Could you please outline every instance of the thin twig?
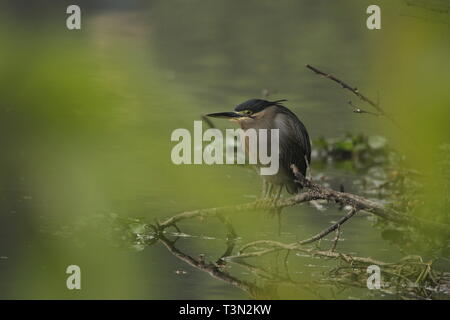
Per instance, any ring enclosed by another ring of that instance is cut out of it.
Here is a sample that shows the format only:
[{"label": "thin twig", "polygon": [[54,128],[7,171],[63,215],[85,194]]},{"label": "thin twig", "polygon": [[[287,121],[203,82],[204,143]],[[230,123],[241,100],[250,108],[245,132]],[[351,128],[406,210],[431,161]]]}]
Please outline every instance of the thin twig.
[{"label": "thin twig", "polygon": [[305,240],[300,241],[297,243],[302,245],[311,243],[323,238],[327,235],[333,231],[337,229],[344,223],[354,215],[357,211],[355,208],[352,208],[346,215],[341,218],[335,223],[329,227],[325,229],[319,233]]},{"label": "thin twig", "polygon": [[383,109],[374,102],[359,92],[358,88],[350,86],[350,85],[330,74],[324,72],[308,64],[307,63],[306,67],[316,73],[332,80],[342,86],[342,88],[346,89],[350,91],[357,96],[363,101],[367,102],[368,103],[377,110],[381,113],[383,114],[385,113]]},{"label": "thin twig", "polygon": [[246,253],[240,253],[236,255],[222,258],[228,261],[237,259],[241,259],[255,257],[259,257],[275,252],[282,250],[289,250],[296,251],[308,254],[315,256],[326,258],[341,259],[348,263],[357,262],[371,264],[375,264],[381,266],[391,265],[389,263],[380,261],[369,258],[353,256],[341,253],[328,251],[318,250],[311,248],[307,248],[303,247],[297,243],[286,244],[275,241],[265,240],[261,240],[259,244],[265,243],[266,245],[270,245],[270,248],[260,250]]},{"label": "thin twig", "polygon": [[353,216],[357,211],[354,207],[348,213],[337,221],[337,222],[313,236],[307,239],[299,241],[295,243],[289,244],[288,245],[273,241],[269,240],[259,240],[248,243],[240,248],[239,251],[241,254],[247,249],[251,247],[255,247],[259,245],[263,245],[290,250],[295,249],[298,245],[302,245],[309,244],[313,242],[317,241],[323,238],[330,233],[335,230],[339,230],[340,226]]},{"label": "thin twig", "polygon": [[352,101],[349,101],[348,104],[352,109],[353,114],[354,113],[358,113],[362,114],[363,113],[370,114],[376,116],[381,116],[381,114],[374,112],[372,112],[362,109],[354,104]]},{"label": "thin twig", "polygon": [[335,237],[333,241],[332,247],[330,249],[331,252],[334,252],[337,246],[340,236],[340,226],[339,224],[336,230],[336,234]]},{"label": "thin twig", "polygon": [[[311,70],[315,73],[331,80],[339,84],[343,88],[350,91],[355,95],[361,100],[367,103],[379,112],[374,115],[380,115],[384,116],[397,126],[398,124],[390,115],[386,113],[379,103],[379,96],[377,104],[366,96],[360,93],[358,88],[350,85],[336,77],[331,74],[322,71],[308,64],[307,63],[306,67]],[[358,108],[359,112],[355,113],[371,113]]]}]

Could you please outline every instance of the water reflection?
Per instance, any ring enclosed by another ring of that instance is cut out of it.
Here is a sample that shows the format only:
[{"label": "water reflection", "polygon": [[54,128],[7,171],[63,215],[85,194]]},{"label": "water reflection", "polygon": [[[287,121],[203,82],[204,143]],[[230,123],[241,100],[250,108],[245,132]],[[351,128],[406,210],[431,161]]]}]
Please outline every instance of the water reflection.
[{"label": "water reflection", "polygon": [[[404,257],[399,263],[389,263],[369,258],[355,256],[335,251],[335,246],[328,250],[321,250],[319,246],[294,248],[271,240],[261,240],[260,243],[269,243],[280,247],[256,251],[256,254],[245,254],[244,250],[256,244],[247,244],[236,248],[240,238],[229,218],[220,214],[213,215],[227,231],[224,239],[225,251],[214,253],[220,257],[210,261],[204,253],[190,253],[180,248],[188,235],[180,229],[179,222],[197,218],[197,215],[189,215],[180,219],[175,216],[156,224],[146,224],[132,241],[147,246],[161,244],[175,257],[194,268],[243,291],[250,299],[286,299],[295,292],[295,296],[309,298],[324,299],[348,297],[355,287],[366,292],[366,297],[377,297],[390,296],[409,299],[445,298],[449,291],[450,273],[436,271],[419,257],[412,256]],[[380,290],[367,291],[367,267],[375,265],[381,267],[384,281]],[[322,268],[321,277],[302,277],[296,265],[291,269],[290,257],[293,253],[294,257],[301,257],[303,266],[316,270]],[[320,263],[305,264],[311,257],[335,261],[327,267]],[[266,254],[273,254],[267,260]],[[185,270],[176,272],[184,274]],[[200,241],[206,240],[203,236]]]},{"label": "water reflection", "polygon": [[[296,285],[301,284],[292,280],[289,275],[287,260],[288,255],[285,256],[284,265],[286,276],[283,276],[279,273],[273,272],[262,267],[255,265],[236,259],[231,260],[227,259],[231,256],[235,250],[236,242],[238,238],[232,224],[225,217],[217,216],[227,231],[226,242],[226,249],[217,260],[210,262],[206,261],[204,255],[200,254],[196,258],[192,255],[190,255],[177,248],[176,244],[181,238],[176,235],[181,231],[176,224],[170,225],[176,229],[177,233],[168,232],[159,226],[151,226],[155,234],[151,236],[154,239],[146,244],[151,245],[158,241],[163,244],[174,256],[195,268],[207,273],[213,277],[240,289],[246,293],[250,298],[257,299],[276,299],[280,298],[277,291],[278,284],[285,283],[292,285]],[[252,281],[246,280],[241,276],[241,278],[237,275],[233,275],[228,270],[233,263],[240,266],[255,277]],[[310,284],[303,284],[307,289]]]}]

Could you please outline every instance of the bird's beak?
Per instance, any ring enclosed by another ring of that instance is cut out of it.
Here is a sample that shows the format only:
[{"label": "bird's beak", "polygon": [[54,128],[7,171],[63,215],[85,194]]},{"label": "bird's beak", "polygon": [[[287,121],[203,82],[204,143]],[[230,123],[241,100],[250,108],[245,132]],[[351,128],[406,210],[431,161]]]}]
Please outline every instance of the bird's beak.
[{"label": "bird's beak", "polygon": [[210,117],[219,118],[228,119],[239,118],[243,117],[243,115],[235,112],[221,112],[219,113],[215,113],[207,114],[206,116]]}]

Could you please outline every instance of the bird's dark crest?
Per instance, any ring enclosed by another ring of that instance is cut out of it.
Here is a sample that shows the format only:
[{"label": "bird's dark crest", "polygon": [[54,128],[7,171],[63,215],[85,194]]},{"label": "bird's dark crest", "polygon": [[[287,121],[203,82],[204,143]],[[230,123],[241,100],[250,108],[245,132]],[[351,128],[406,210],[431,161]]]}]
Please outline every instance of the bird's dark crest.
[{"label": "bird's dark crest", "polygon": [[288,100],[284,99],[273,101],[269,101],[261,99],[251,99],[249,100],[244,102],[236,106],[235,111],[239,112],[240,111],[250,110],[254,112],[255,113],[259,112],[270,106],[276,105],[277,106],[282,106],[281,102],[284,102]]}]

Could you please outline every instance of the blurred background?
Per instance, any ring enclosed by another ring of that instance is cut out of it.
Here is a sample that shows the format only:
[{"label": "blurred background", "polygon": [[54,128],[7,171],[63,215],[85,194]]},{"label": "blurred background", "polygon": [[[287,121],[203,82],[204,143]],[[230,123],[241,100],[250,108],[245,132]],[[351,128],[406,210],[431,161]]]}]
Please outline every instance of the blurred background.
[{"label": "blurred background", "polygon": [[[219,0],[76,1],[81,8],[81,30],[66,29],[68,1],[1,1],[0,14],[0,297],[4,299],[110,299],[247,299],[245,292],[183,263],[159,244],[149,246],[129,245],[116,219],[125,219],[132,228],[188,210],[248,202],[258,197],[260,180],[252,170],[236,166],[174,165],[170,160],[172,131],[178,128],[193,129],[193,120],[200,120],[202,114],[229,110],[249,98],[289,99],[286,105],[306,124],[314,146],[312,175],[332,186],[385,201],[394,191],[375,190],[389,175],[388,148],[402,155],[410,168],[423,173],[421,194],[427,199],[415,207],[414,213],[435,220],[448,221],[448,203],[430,208],[448,197],[448,174],[438,166],[448,154],[449,133],[449,5],[444,1],[316,1],[310,0],[256,1]],[[324,211],[304,204],[284,211],[281,236],[277,235],[276,221],[260,211],[236,216],[232,221],[242,244],[256,239],[274,239],[287,243],[313,235],[343,214],[332,205]],[[407,250],[385,237],[369,215],[357,216],[345,226],[340,248],[346,252],[393,262],[407,254],[435,255],[411,242]],[[197,220],[185,222],[180,247],[188,253],[217,259],[225,249],[225,231],[219,223]],[[382,117],[353,113],[348,101],[370,110],[347,91],[304,68],[307,63],[339,77],[358,88],[396,118],[398,127]],[[289,265],[300,278],[321,280],[332,262],[293,256]],[[67,290],[65,269],[72,264],[82,267],[82,290]],[[366,29],[366,9],[371,3],[381,6],[381,30]],[[367,289],[351,289],[332,295],[323,290],[325,298],[373,298]],[[279,298],[302,299],[315,297],[307,291],[295,291],[279,286]],[[332,147],[351,155],[342,161],[320,156]],[[355,145],[369,147],[363,165],[354,159]],[[235,276],[245,278],[252,276],[232,267]],[[229,123],[216,122],[221,129],[234,127]],[[438,254],[448,259],[448,246]]]}]

